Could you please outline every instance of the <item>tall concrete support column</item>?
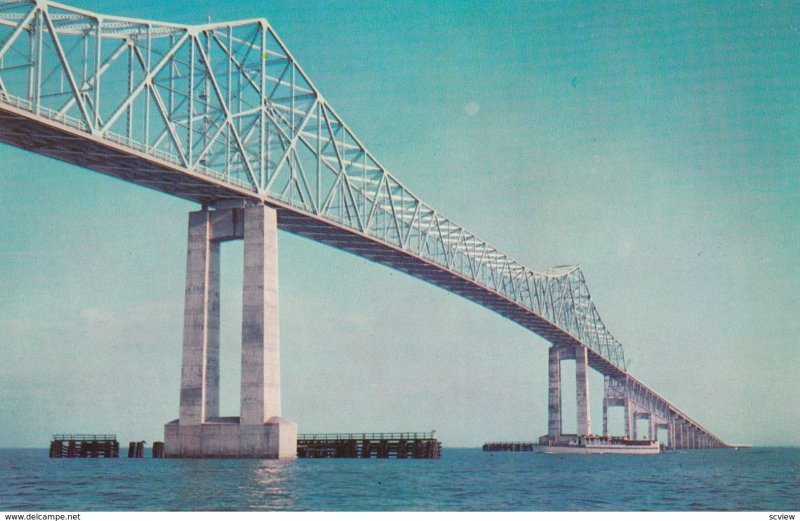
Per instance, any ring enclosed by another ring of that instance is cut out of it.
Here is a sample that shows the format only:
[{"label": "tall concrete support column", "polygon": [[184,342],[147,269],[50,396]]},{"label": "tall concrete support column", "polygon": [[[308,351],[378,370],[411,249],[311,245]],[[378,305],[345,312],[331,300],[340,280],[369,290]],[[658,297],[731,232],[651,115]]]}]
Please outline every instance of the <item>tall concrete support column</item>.
[{"label": "tall concrete support column", "polygon": [[211,240],[211,229],[210,212],[204,210],[190,213],[189,217],[182,362],[179,416],[180,422],[185,425],[198,425],[219,414],[219,244]]},{"label": "tall concrete support column", "polygon": [[656,420],[653,412],[649,412],[649,422],[650,434],[649,439],[652,440],[656,440],[657,438],[657,429]]},{"label": "tall concrete support column", "polygon": [[602,405],[602,436],[608,436],[608,414],[609,400],[608,393],[609,391],[611,378],[607,375],[604,375],[604,395]]},{"label": "tall concrete support column", "polygon": [[561,350],[559,346],[554,345],[549,348],[548,365],[548,438],[556,440],[560,437],[562,431],[561,408],[561,372],[560,368]]},{"label": "tall concrete support column", "polygon": [[688,426],[684,420],[681,420],[681,442],[682,448],[686,449],[690,447],[689,443],[688,430]]},{"label": "tall concrete support column", "polygon": [[586,346],[581,345],[575,348],[576,370],[577,419],[577,425],[578,435],[589,435],[591,431],[591,425],[589,403],[588,366],[588,355]]},{"label": "tall concrete support column", "polygon": [[669,421],[668,421],[662,425],[667,431],[667,437],[666,435],[665,445],[669,447],[673,447],[674,446],[673,437],[673,427],[671,422]]},{"label": "tall concrete support column", "polygon": [[625,389],[625,396],[623,405],[625,437],[630,439],[634,437],[631,424],[631,414],[632,414],[630,402],[631,390],[630,385],[626,376]]},{"label": "tall concrete support column", "polygon": [[241,374],[241,425],[261,425],[273,417],[281,416],[279,335],[277,243],[277,212],[273,209],[261,205],[246,208],[244,212],[244,259]]},{"label": "tall concrete support column", "polygon": [[674,418],[669,423],[669,446],[674,449],[678,448],[678,441],[676,437],[676,432],[677,425]]}]

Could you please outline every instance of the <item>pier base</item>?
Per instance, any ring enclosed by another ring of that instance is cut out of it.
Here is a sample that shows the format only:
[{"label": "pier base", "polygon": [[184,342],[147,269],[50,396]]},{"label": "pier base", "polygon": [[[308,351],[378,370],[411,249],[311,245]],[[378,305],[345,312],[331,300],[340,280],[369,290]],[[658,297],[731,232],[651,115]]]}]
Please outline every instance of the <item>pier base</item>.
[{"label": "pier base", "polygon": [[278,417],[270,418],[266,423],[259,425],[240,425],[238,417],[212,419],[200,425],[180,425],[179,421],[175,420],[165,425],[165,456],[169,458],[246,458],[291,459],[297,457],[297,424]]}]

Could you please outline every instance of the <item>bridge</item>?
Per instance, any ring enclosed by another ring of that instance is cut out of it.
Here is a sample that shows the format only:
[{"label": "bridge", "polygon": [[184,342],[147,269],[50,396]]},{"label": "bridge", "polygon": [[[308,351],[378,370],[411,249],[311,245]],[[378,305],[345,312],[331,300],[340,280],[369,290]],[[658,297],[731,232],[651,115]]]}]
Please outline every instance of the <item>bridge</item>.
[{"label": "bridge", "polygon": [[[202,205],[189,216],[180,406],[178,419],[164,426],[168,457],[238,456],[293,457],[297,426],[281,417],[277,281],[277,229],[283,230],[346,251],[426,281],[490,309],[549,341],[548,440],[563,437],[561,422],[561,360],[576,360],[577,435],[591,434],[588,379],[589,368],[604,375],[603,434],[607,434],[608,408],[623,407],[626,436],[655,438],[665,430],[667,446],[683,449],[728,447],[719,438],[628,372],[622,346],[602,322],[579,266],[561,266],[538,272],[527,268],[422,201],[372,155],[322,95],[265,19],[195,25],[184,25],[104,15],[45,0],[0,0],[0,141]],[[241,406],[240,417],[219,417],[219,243],[230,240],[244,240]],[[639,418],[648,420],[647,433],[636,433]]]}]

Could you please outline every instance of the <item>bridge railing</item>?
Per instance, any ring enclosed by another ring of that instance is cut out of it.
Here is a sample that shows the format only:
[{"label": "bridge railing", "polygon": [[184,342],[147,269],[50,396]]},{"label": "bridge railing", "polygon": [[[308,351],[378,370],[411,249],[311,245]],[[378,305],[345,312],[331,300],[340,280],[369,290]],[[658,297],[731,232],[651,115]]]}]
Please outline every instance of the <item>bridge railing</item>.
[{"label": "bridge railing", "polygon": [[535,273],[424,203],[371,154],[320,93],[265,19],[189,26],[103,15],[47,1],[0,0],[0,103],[8,103],[39,116],[78,129],[94,139],[108,141],[160,159],[181,168],[199,172],[250,191],[254,197],[272,199],[363,234],[425,260],[503,296],[566,331],[614,365],[625,371],[624,349],[603,324],[578,266],[568,266]]},{"label": "bridge railing", "polygon": [[52,434],[52,440],[57,441],[116,441],[116,435],[110,434]]}]

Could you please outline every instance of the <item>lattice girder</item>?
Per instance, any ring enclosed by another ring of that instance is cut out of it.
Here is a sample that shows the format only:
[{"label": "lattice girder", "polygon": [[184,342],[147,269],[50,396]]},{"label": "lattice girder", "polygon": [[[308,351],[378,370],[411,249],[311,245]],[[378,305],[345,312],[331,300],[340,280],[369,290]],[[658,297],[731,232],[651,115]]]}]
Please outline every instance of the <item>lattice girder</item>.
[{"label": "lattice girder", "polygon": [[0,0],[0,101],[178,166],[216,178],[262,198],[270,199],[336,223],[421,258],[504,297],[544,319],[592,349],[607,362],[625,372],[624,351],[604,325],[592,301],[581,270],[576,266],[558,267],[542,273],[532,271],[436,211],[400,182],[370,153],[319,92],[265,19],[190,26],[102,15],[44,0],[30,1]]}]

